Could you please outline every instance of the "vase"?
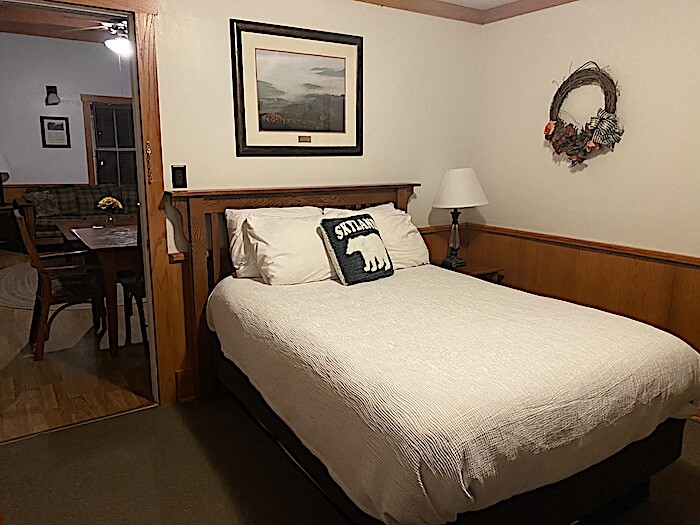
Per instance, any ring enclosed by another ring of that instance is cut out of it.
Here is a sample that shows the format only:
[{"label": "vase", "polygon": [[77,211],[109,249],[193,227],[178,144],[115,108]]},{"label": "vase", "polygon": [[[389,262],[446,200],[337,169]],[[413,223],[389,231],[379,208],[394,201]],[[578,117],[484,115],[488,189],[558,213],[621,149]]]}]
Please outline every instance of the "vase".
[{"label": "vase", "polygon": [[105,222],[105,227],[110,227],[115,226],[115,221],[114,217],[111,212],[108,212]]}]

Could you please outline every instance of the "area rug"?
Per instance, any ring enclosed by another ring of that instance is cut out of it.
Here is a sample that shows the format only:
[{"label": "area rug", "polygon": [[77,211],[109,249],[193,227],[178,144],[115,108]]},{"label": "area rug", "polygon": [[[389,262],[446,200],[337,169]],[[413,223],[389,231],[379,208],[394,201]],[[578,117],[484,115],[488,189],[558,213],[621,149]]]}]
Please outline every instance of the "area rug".
[{"label": "area rug", "polygon": [[[35,295],[38,282],[38,273],[29,263],[20,263],[0,269],[0,327],[4,327],[0,334],[0,368],[4,367],[21,351],[27,346]],[[60,313],[52,324],[50,337],[45,346],[45,353],[55,352],[74,347],[92,327],[92,314],[90,304],[73,305]],[[123,346],[125,342],[125,328],[122,289],[118,288],[119,343]],[[134,316],[131,323],[132,343],[136,344],[141,342],[140,328],[138,316]],[[100,343],[100,348],[107,348],[108,335],[106,333]],[[52,312],[59,306],[52,307]]]}]

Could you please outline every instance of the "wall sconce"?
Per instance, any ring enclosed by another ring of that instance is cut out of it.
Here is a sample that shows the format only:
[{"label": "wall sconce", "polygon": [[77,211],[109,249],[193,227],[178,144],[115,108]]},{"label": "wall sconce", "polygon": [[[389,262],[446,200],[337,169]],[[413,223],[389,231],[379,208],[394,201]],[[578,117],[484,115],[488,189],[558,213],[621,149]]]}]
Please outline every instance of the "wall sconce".
[{"label": "wall sconce", "polygon": [[61,100],[57,94],[57,86],[46,86],[46,94],[45,103],[47,106],[56,105],[60,104]]}]

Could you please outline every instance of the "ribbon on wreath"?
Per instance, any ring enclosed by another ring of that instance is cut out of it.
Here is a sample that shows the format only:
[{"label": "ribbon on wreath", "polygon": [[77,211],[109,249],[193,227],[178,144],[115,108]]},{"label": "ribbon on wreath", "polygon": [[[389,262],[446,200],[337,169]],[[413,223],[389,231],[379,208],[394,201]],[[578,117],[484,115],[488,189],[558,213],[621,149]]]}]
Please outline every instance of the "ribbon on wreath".
[{"label": "ribbon on wreath", "polygon": [[624,132],[624,128],[619,123],[616,113],[610,113],[601,108],[598,111],[596,116],[592,117],[589,125],[593,131],[592,140],[600,146],[614,149],[615,144],[621,142],[621,137]]}]

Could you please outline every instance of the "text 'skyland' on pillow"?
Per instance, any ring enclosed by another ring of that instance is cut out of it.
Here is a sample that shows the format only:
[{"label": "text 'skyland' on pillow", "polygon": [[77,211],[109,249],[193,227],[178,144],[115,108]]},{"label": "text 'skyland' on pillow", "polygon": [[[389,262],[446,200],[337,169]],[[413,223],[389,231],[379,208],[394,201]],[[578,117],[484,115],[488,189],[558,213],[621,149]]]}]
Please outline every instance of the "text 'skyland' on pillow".
[{"label": "text 'skyland' on pillow", "polygon": [[394,271],[392,262],[378,230],[374,219],[367,213],[344,218],[326,219],[321,220],[321,231],[328,254],[336,272],[344,285],[349,285],[376,280],[393,275]]}]

